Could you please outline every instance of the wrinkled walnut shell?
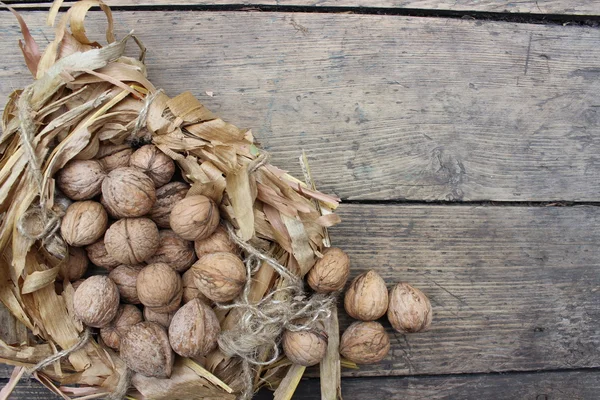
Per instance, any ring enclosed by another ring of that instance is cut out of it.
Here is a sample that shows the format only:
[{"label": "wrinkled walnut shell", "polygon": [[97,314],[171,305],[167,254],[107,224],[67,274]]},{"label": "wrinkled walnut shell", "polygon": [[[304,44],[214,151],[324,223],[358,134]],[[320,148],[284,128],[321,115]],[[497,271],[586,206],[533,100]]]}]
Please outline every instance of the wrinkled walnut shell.
[{"label": "wrinkled walnut shell", "polygon": [[98,152],[95,157],[102,164],[107,174],[114,170],[121,167],[127,167],[129,164],[129,159],[134,150],[129,145],[125,144],[117,145],[109,143],[102,143],[99,148]]},{"label": "wrinkled walnut shell", "polygon": [[212,235],[204,239],[194,241],[194,247],[197,257],[200,258],[207,254],[222,252],[229,252],[237,255],[239,252],[237,245],[232,241],[224,227],[218,226]]},{"label": "wrinkled walnut shell", "polygon": [[139,304],[141,303],[138,297],[136,285],[138,275],[144,266],[140,265],[120,265],[110,272],[108,276],[115,282],[119,291],[121,300],[122,302],[132,304]]},{"label": "wrinkled walnut shell", "polygon": [[198,195],[194,196],[190,196],[176,203],[171,212],[170,219],[170,225],[172,230],[184,239],[193,241],[203,239],[209,237],[215,230],[219,223],[219,212],[215,203],[206,196]]},{"label": "wrinkled walnut shell", "polygon": [[339,248],[331,247],[323,250],[323,257],[316,262],[307,275],[307,281],[311,288],[318,293],[328,293],[340,290],[343,288],[349,276],[350,270],[349,256]]},{"label": "wrinkled walnut shell", "polygon": [[167,329],[168,329],[174,315],[175,311],[170,312],[166,313],[162,313],[156,312],[152,309],[148,307],[144,307],[143,313],[145,321],[154,322],[162,326]]},{"label": "wrinkled walnut shell", "polygon": [[121,264],[121,263],[113,258],[107,251],[105,246],[104,239],[101,239],[85,248],[89,259],[95,265],[106,269],[110,271],[116,267]]},{"label": "wrinkled walnut shell", "polygon": [[390,340],[383,326],[377,322],[353,322],[346,330],[343,334],[340,341],[340,353],[349,360],[358,364],[369,364],[378,362],[385,358],[389,351],[390,347]]},{"label": "wrinkled walnut shell", "polygon": [[73,297],[73,306],[75,314],[83,323],[91,327],[102,327],[106,326],[113,320],[117,313],[119,305],[119,293],[115,283],[106,276],[96,275],[86,279],[76,290]]},{"label": "wrinkled walnut shell", "polygon": [[114,349],[119,349],[121,339],[132,326],[143,321],[142,314],[138,308],[130,304],[120,305],[116,316],[108,326],[100,329],[100,336],[106,345]]},{"label": "wrinkled walnut shell", "polygon": [[170,181],[175,171],[175,164],[171,158],[165,154],[154,145],[150,144],[141,147],[132,154],[129,161],[130,166],[138,168],[148,175],[154,183],[156,187],[161,187]]},{"label": "wrinkled walnut shell", "polygon": [[72,282],[76,281],[82,277],[87,270],[89,262],[86,252],[83,248],[73,247],[69,247],[68,252],[68,257],[60,266],[59,272],[58,276],[62,279],[66,279]]},{"label": "wrinkled walnut shell", "polygon": [[102,183],[106,176],[106,172],[100,163],[94,160],[72,160],[65,165],[62,169],[57,172],[56,179],[56,184],[61,191],[67,196],[73,200],[85,200],[90,199],[100,194],[102,186]]},{"label": "wrinkled walnut shell", "polygon": [[193,243],[183,239],[171,230],[161,230],[159,233],[159,246],[154,255],[148,259],[147,263],[165,263],[178,272],[183,272],[190,268],[196,259],[196,256],[193,249]]},{"label": "wrinkled walnut shell", "polygon": [[285,354],[292,363],[304,366],[312,366],[318,364],[324,357],[327,351],[328,339],[328,335],[322,330],[317,328],[306,331],[293,331],[285,330],[282,339],[282,344]]},{"label": "wrinkled walnut shell", "polygon": [[155,323],[149,322],[142,322],[133,326],[129,329],[121,340],[120,355],[130,369],[145,376],[161,378],[169,378],[172,372],[174,360],[174,355],[170,346],[166,330],[161,326]]},{"label": "wrinkled walnut shell", "polygon": [[210,300],[204,296],[196,286],[195,281],[194,273],[193,269],[189,269],[182,275],[183,293],[182,299],[184,304],[190,301],[195,298],[198,298],[205,303],[209,305]]},{"label": "wrinkled walnut shell", "polygon": [[156,312],[165,313],[171,312],[178,308],[181,302],[183,291],[181,276],[166,264],[162,263],[156,263],[149,265],[142,269],[138,275],[136,287],[139,299],[144,306],[151,308]]},{"label": "wrinkled walnut shell", "polygon": [[246,281],[246,269],[240,258],[233,254],[229,253],[214,253],[205,255],[193,265],[194,276],[196,285],[202,294],[213,301],[220,302],[227,302],[236,298],[242,291]]},{"label": "wrinkled walnut shell", "polygon": [[75,202],[69,206],[62,220],[61,227],[61,236],[69,245],[78,247],[92,244],[102,237],[106,229],[108,222],[108,217],[106,211],[99,202],[89,201],[85,201]]},{"label": "wrinkled walnut shell", "polygon": [[140,264],[154,255],[159,246],[159,234],[156,225],[149,218],[124,218],[114,223],[106,232],[104,240],[107,252],[115,259],[123,264],[130,265]]},{"label": "wrinkled walnut shell", "polygon": [[175,314],[169,327],[169,339],[173,350],[178,354],[184,357],[193,357],[205,355],[217,347],[217,339],[221,331],[219,321],[213,310],[208,306],[198,299],[194,299],[180,308]]},{"label": "wrinkled walnut shell", "polygon": [[422,291],[406,283],[398,283],[391,291],[389,295],[389,303],[387,315],[392,326],[396,331],[404,333],[413,333],[427,330],[431,324],[432,320],[432,309],[430,301]]},{"label": "wrinkled walnut shell", "polygon": [[373,321],[379,319],[386,313],[388,306],[388,290],[382,277],[374,271],[370,270],[358,276],[353,280],[345,294],[344,301],[344,306],[347,313],[353,318],[364,321]]},{"label": "wrinkled walnut shell", "polygon": [[144,172],[136,168],[126,167],[122,167],[116,169],[109,173],[102,183],[102,201],[110,215],[116,218],[136,217],[140,217],[148,213],[154,204],[156,199],[154,183]]},{"label": "wrinkled walnut shell", "polygon": [[170,216],[172,209],[177,202],[184,199],[189,190],[189,185],[182,182],[172,182],[156,189],[156,201],[149,213],[149,217],[156,223],[159,228],[170,229]]}]

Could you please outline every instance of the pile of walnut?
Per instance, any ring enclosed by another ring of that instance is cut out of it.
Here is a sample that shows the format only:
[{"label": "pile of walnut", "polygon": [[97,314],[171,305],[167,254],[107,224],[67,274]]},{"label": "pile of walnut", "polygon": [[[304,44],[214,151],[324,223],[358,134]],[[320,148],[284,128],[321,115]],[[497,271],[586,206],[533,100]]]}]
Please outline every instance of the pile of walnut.
[{"label": "pile of walnut", "polygon": [[[99,328],[100,337],[106,345],[118,351],[129,368],[143,375],[165,378],[171,375],[175,353],[184,357],[200,357],[216,349],[221,327],[211,304],[229,302],[239,296],[246,282],[246,269],[241,257],[241,252],[221,225],[218,206],[206,196],[188,194],[189,186],[181,181],[172,181],[176,171],[175,162],[153,145],[146,145],[134,151],[129,145],[102,144],[93,160],[72,160],[55,176],[58,189],[73,201],[67,208],[61,224],[61,235],[69,246],[69,256],[61,268],[60,277],[74,283],[73,311],[87,327]],[[431,305],[423,293],[405,284],[398,284],[389,295],[383,279],[372,270],[355,278],[346,294],[345,307],[350,316],[363,321],[352,324],[342,336],[340,349],[343,356],[357,363],[379,362],[389,351],[390,341],[382,325],[375,321],[387,312],[394,329],[404,332],[414,332],[426,329],[431,321]],[[307,275],[308,284],[318,293],[329,293],[343,290],[349,275],[349,258],[341,249],[329,248]],[[285,332],[282,339],[283,350],[292,362],[307,366],[316,364],[325,356],[328,335],[318,329],[308,331]],[[108,275],[94,275],[82,281],[90,262],[109,271]]]}]

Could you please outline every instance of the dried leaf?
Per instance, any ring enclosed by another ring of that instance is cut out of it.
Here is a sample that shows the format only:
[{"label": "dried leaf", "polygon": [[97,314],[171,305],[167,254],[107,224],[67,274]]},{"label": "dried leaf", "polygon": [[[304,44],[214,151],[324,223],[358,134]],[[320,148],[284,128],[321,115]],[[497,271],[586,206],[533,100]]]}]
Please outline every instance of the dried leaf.
[{"label": "dried leaf", "polygon": [[42,271],[35,271],[30,274],[26,276],[21,291],[22,294],[26,294],[34,292],[49,285],[53,285],[55,280],[58,275],[59,270],[58,266],[50,269]]}]

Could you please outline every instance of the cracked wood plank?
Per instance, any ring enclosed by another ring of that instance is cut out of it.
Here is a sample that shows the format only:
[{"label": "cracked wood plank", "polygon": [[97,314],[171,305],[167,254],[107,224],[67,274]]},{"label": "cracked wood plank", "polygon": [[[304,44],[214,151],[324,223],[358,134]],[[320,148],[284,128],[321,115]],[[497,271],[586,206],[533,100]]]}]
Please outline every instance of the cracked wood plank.
[{"label": "cracked wood plank", "polygon": [[[600,173],[600,77],[597,29],[573,26],[550,26],[446,19],[364,15],[286,13],[121,11],[114,13],[121,34],[133,28],[149,49],[147,59],[151,81],[173,95],[189,89],[222,118],[244,127],[251,127],[262,144],[273,154],[274,164],[302,176],[296,160],[302,149],[306,149],[319,188],[347,199],[378,200],[410,199],[415,200],[594,201],[600,197],[597,177]],[[18,25],[10,13],[3,11],[0,15],[1,48],[4,59],[0,75],[0,99],[31,81],[17,47]],[[44,26],[45,12],[23,12],[34,35],[43,42],[52,34]],[[88,29],[95,38],[101,38],[102,19],[96,14]]]}]

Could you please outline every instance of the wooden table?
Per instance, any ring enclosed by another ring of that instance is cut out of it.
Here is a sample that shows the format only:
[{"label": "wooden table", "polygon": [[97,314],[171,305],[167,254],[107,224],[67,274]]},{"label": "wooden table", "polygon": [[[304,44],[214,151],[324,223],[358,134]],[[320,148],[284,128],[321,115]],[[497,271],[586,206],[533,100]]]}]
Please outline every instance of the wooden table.
[{"label": "wooden table", "polygon": [[[221,117],[243,127],[252,127],[261,142],[274,156],[274,164],[301,175],[296,157],[306,149],[319,189],[341,196],[343,224],[331,231],[335,243],[350,252],[354,275],[373,267],[389,282],[408,281],[426,291],[434,307],[434,324],[428,333],[407,336],[390,331],[392,350],[382,363],[344,371],[344,399],[597,399],[600,388],[600,33],[597,27],[600,3],[587,0],[494,1],[452,0],[263,0],[258,7],[251,1],[194,1],[128,0],[107,2],[119,6],[114,13],[120,34],[134,29],[148,48],[149,79],[172,95],[189,89]],[[12,14],[0,11],[0,98],[31,81],[16,44],[20,32]],[[35,37],[46,43],[52,32],[44,26],[46,3],[18,4]],[[15,392],[16,398],[52,398],[35,382],[22,382]],[[319,399],[317,379],[303,381],[295,399]],[[16,335],[14,321],[4,313],[0,329],[4,338]],[[99,39],[103,20],[96,13],[89,31]],[[5,383],[11,369],[1,368],[0,377]]]}]

